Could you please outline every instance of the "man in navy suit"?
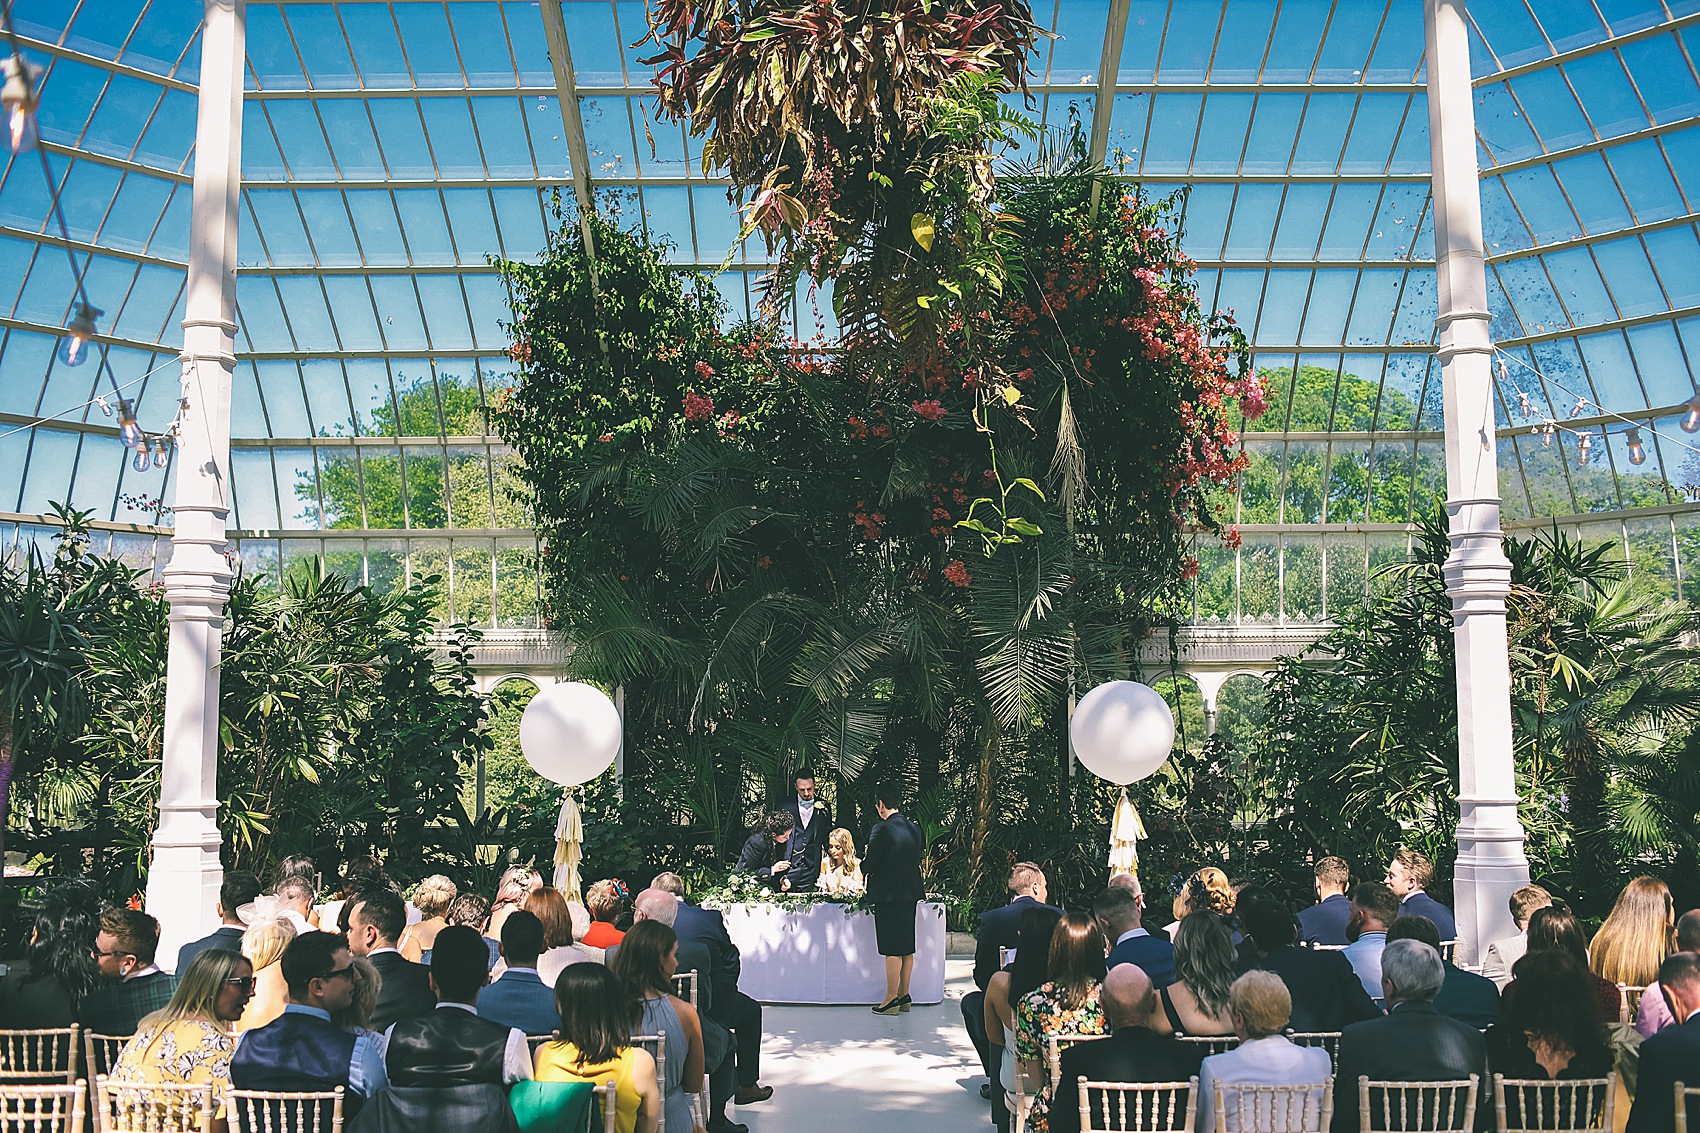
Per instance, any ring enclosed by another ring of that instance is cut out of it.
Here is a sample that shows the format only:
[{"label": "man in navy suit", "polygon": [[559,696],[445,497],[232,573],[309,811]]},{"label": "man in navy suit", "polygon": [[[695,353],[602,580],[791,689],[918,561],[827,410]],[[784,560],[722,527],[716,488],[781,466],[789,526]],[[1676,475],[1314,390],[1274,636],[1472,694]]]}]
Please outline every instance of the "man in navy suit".
[{"label": "man in navy suit", "polygon": [[790,840],[790,859],[795,863],[790,870],[791,892],[811,892],[817,884],[832,823],[831,809],[818,798],[814,773],[806,768],[798,771],[794,778],[795,795],[779,808],[792,817],[793,825]]},{"label": "man in navy suit", "polygon": [[184,973],[190,962],[203,951],[211,949],[239,952],[245,926],[238,914],[238,909],[255,901],[262,891],[259,881],[253,874],[242,871],[231,871],[224,874],[216,909],[221,921],[220,927],[206,937],[182,945],[178,954],[175,972]]},{"label": "man in navy suit", "polygon": [[1150,934],[1141,924],[1144,908],[1143,891],[1135,878],[1132,886],[1124,884],[1106,888],[1093,902],[1093,915],[1111,946],[1106,961],[1106,969],[1128,963],[1136,964],[1149,976],[1154,988],[1162,989],[1175,981],[1174,945]]},{"label": "man in navy suit", "polygon": [[543,983],[536,969],[537,958],[543,950],[544,932],[540,918],[521,908],[510,913],[501,927],[502,954],[508,966],[502,976],[485,988],[476,999],[477,1014],[532,1036],[551,1034],[561,1026],[552,988]]},{"label": "man in navy suit", "polygon": [[1305,943],[1343,946],[1348,943],[1347,926],[1351,904],[1346,894],[1350,881],[1350,868],[1344,860],[1336,856],[1326,856],[1316,862],[1314,868],[1314,885],[1318,903],[1297,913],[1301,941]]},{"label": "man in navy suit", "polygon": [[1433,876],[1433,863],[1427,856],[1415,850],[1401,846],[1390,861],[1385,883],[1400,900],[1399,915],[1424,916],[1434,923],[1444,941],[1457,939],[1456,923],[1452,911],[1423,891]]},{"label": "man in navy suit", "polygon": [[1296,945],[1296,923],[1288,906],[1270,898],[1236,910],[1242,925],[1260,955],[1256,967],[1276,973],[1287,986],[1291,997],[1290,1023],[1294,1030],[1302,1032],[1338,1032],[1350,1024],[1378,1017],[1381,1013],[1343,953],[1335,950],[1314,950]]},{"label": "man in navy suit", "polygon": [[[1443,957],[1444,981],[1441,989],[1435,998],[1435,1009],[1439,1014],[1459,1020],[1484,1031],[1498,1022],[1500,1014],[1500,994],[1494,982],[1484,976],[1459,968]],[[1388,929],[1385,942],[1390,944],[1400,939],[1415,939],[1427,944],[1439,955],[1441,938],[1435,925],[1424,916],[1399,916]]]},{"label": "man in navy suit", "polygon": [[[1680,1081],[1687,1085],[1700,1085],[1700,954],[1680,951],[1666,958],[1658,973],[1658,987],[1676,1022],[1643,1041],[1639,1049],[1639,1078],[1635,1100],[1627,1123],[1627,1133],[1663,1133],[1675,1127],[1674,1083]],[[1690,1128],[1700,1121],[1700,1101],[1688,1099],[1688,1117]]]},{"label": "man in navy suit", "polygon": [[[986,911],[979,919],[973,976],[977,989],[966,994],[960,1003],[963,1020],[989,1080],[997,1077],[998,1069],[992,1062],[992,1049],[985,1030],[984,993],[990,979],[1001,967],[1002,949],[1015,947],[1021,918],[1026,909],[1038,907],[1055,908],[1046,904],[1048,894],[1046,877],[1037,863],[1022,861],[1013,866],[1007,885],[1012,897],[1006,905]],[[991,1097],[992,1090],[990,1082],[981,1089],[982,1097]]]}]

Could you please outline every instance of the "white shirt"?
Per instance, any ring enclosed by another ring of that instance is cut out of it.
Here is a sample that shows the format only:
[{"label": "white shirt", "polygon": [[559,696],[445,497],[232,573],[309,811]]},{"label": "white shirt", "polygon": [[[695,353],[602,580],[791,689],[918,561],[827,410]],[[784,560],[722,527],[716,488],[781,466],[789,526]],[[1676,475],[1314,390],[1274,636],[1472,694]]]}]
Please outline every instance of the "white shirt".
[{"label": "white shirt", "polygon": [[[517,1081],[530,1080],[533,1076],[532,1062],[525,1034],[518,1029],[510,1028],[504,1055],[504,1083],[511,1085]],[[441,1002],[436,1005],[439,1010],[448,1008],[461,1010],[476,1015],[476,1006],[469,1004],[450,1002]],[[383,1032],[386,1046],[392,1035],[395,1023]]]},{"label": "white shirt", "polygon": [[1150,935],[1141,925],[1118,936],[1115,942],[1117,946],[1126,941],[1137,937]]},{"label": "white shirt", "polygon": [[381,954],[390,953],[400,954],[399,949],[393,946],[382,946],[370,950],[365,954],[368,959]]},{"label": "white shirt", "polygon": [[543,983],[552,988],[561,971],[574,964],[587,962],[606,963],[605,950],[579,943],[556,947],[545,952],[538,958],[536,970]]},{"label": "white shirt", "polygon": [[152,975],[161,971],[157,964],[151,963],[133,970],[122,977],[121,982],[125,982],[145,976]]},{"label": "white shirt", "polygon": [[798,799],[799,817],[800,826],[807,827],[812,819],[812,816],[816,803],[812,800],[806,802],[800,798]]}]

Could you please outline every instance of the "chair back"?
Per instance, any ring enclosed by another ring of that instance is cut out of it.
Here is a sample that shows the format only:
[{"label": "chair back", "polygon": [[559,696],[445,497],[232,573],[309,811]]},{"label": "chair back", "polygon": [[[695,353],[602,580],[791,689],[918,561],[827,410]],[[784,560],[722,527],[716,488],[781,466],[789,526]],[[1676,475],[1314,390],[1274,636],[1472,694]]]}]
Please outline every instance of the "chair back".
[{"label": "chair back", "polygon": [[1229,1100],[1233,1100],[1239,1133],[1328,1133],[1333,1113],[1333,1078],[1329,1077],[1323,1083],[1286,1085],[1245,1084],[1216,1082],[1214,1086],[1213,1111],[1215,1117],[1214,1130],[1203,1133],[1228,1133],[1227,1113]]},{"label": "chair back", "polygon": [[1365,1075],[1358,1079],[1360,1130],[1411,1131],[1426,1133],[1473,1133],[1480,1078],[1472,1073],[1467,1079],[1440,1081],[1372,1081]]},{"label": "chair back", "polygon": [[1341,1032],[1291,1032],[1286,1037],[1298,1046],[1320,1048],[1326,1050],[1332,1061],[1337,1062]]},{"label": "chair back", "polygon": [[343,1122],[344,1088],[337,1087],[331,1092],[274,1092],[231,1089],[227,1094],[231,1133],[340,1133]]},{"label": "chair back", "polygon": [[29,1030],[0,1030],[0,1085],[71,1085],[77,1081],[77,1025],[64,1028]]},{"label": "chair back", "polygon": [[87,1096],[86,1083],[78,1080],[70,1084],[40,1085],[22,1085],[0,1084],[0,1133],[82,1133],[86,1116],[85,1101]]},{"label": "chair back", "polygon": [[[609,1079],[604,1084],[594,1087],[594,1092],[601,1107],[602,1123],[602,1133],[616,1133],[617,1103],[617,1083],[615,1079]],[[658,1133],[660,1128],[658,1115]]]},{"label": "chair back", "polygon": [[1687,1087],[1684,1082],[1679,1080],[1674,1083],[1674,1095],[1675,1133],[1689,1133],[1688,1106],[1691,1102],[1700,1105],[1700,1087]]},{"label": "chair back", "polygon": [[1646,986],[1630,985],[1620,982],[1617,985],[1619,993],[1619,1022],[1629,1024],[1635,1021],[1641,999],[1646,990]]},{"label": "chair back", "polygon": [[537,1035],[527,1034],[526,1038],[530,1055],[535,1066],[538,1051],[542,1044],[557,1040],[554,1033],[545,1035]]},{"label": "chair back", "polygon": [[1181,1041],[1202,1048],[1206,1057],[1227,1052],[1236,1048],[1240,1041],[1236,1035],[1214,1036],[1176,1035]]},{"label": "chair back", "polygon": [[84,1073],[90,1082],[96,1081],[100,1076],[110,1074],[122,1050],[132,1036],[121,1036],[85,1031],[82,1035]]},{"label": "chair back", "polygon": [[1194,1133],[1198,1102],[1198,1077],[1184,1081],[1148,1083],[1093,1082],[1081,1075],[1078,1080],[1081,1133],[1110,1133],[1123,1130],[1162,1131],[1169,1133]]},{"label": "chair back", "polygon": [[1514,1079],[1495,1073],[1494,1078],[1494,1104],[1499,1133],[1531,1133],[1538,1130],[1560,1133],[1592,1133],[1612,1130],[1617,1076],[1613,1073],[1601,1078],[1568,1080]]},{"label": "chair back", "polygon": [[679,998],[691,1004],[694,1008],[698,1007],[698,972],[693,969],[675,974],[672,978],[672,993]]},{"label": "chair back", "polygon": [[1441,941],[1439,950],[1443,960],[1449,962],[1454,961],[1459,940],[1456,938]]},{"label": "chair back", "polygon": [[1046,1036],[1046,1064],[1048,1080],[1053,1083],[1061,1082],[1060,1056],[1063,1049],[1078,1043],[1098,1040],[1110,1037],[1106,1034],[1062,1034]]},{"label": "chair back", "polygon": [[1322,951],[1342,951],[1349,946],[1342,944],[1311,943],[1307,946],[1313,950]]},{"label": "chair back", "polygon": [[99,1133],[197,1133],[211,1129],[215,1111],[212,1096],[212,1084],[146,1084],[111,1081],[107,1075],[96,1078],[95,1130]]},{"label": "chair back", "polygon": [[[633,1045],[649,1052],[655,1060],[657,1083],[664,1083],[666,1063],[665,1057],[666,1039],[665,1032],[652,1035],[635,1035],[632,1039]],[[657,1116],[656,1133],[664,1133],[664,1121],[665,1115],[664,1110]],[[663,1084],[662,1093],[666,1092]]]},{"label": "chair back", "polygon": [[999,945],[999,969],[1001,970],[1008,967],[1013,961],[1016,955],[1016,948],[1009,946],[1003,946]]}]

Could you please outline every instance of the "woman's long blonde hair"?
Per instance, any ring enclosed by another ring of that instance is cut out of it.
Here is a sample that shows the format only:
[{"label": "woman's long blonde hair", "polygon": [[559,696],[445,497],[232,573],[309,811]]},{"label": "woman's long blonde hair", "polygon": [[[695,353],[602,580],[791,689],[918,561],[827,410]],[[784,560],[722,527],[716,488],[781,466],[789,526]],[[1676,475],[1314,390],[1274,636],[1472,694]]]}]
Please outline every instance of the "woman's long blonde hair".
[{"label": "woman's long blonde hair", "polygon": [[1655,981],[1660,965],[1673,949],[1675,917],[1673,900],[1667,885],[1658,878],[1643,876],[1632,880],[1620,894],[1612,911],[1592,940],[1589,951],[1591,967],[1598,976],[1614,983],[1643,987]]},{"label": "woman's long blonde hair", "polygon": [[[842,852],[842,858],[837,867],[847,875],[853,873],[859,866],[859,860],[856,855],[853,837],[850,831],[844,828],[836,828],[829,833],[828,844],[829,850],[838,850]],[[831,865],[829,852],[829,865]]]},{"label": "woman's long blonde hair", "polygon": [[219,1020],[216,1015],[216,1003],[226,980],[233,977],[241,965],[253,966],[245,955],[223,949],[206,949],[197,955],[179,977],[179,982],[167,1006],[143,1018],[138,1025],[137,1033],[153,1032],[171,1023],[183,1020],[196,1020],[210,1023],[225,1033],[230,1033],[230,1024]]},{"label": "woman's long blonde hair", "polygon": [[241,940],[241,952],[251,963],[256,974],[280,960],[290,941],[294,939],[296,931],[292,923],[281,919],[268,919],[255,922],[246,929]]}]

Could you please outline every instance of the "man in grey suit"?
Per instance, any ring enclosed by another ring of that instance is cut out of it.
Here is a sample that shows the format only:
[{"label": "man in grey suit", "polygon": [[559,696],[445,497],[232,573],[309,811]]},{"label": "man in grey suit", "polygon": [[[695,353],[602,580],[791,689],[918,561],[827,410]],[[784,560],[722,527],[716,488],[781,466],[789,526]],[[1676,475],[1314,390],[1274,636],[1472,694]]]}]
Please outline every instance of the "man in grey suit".
[{"label": "man in grey suit", "polygon": [[1517,888],[1509,898],[1509,909],[1518,931],[1516,935],[1489,943],[1483,958],[1481,974],[1494,982],[1501,991],[1511,982],[1513,965],[1527,952],[1527,929],[1529,920],[1537,909],[1549,906],[1554,902],[1550,893],[1540,886],[1531,884]]},{"label": "man in grey suit", "polygon": [[[1342,1099],[1356,1099],[1359,1079],[1411,1082],[1461,1080],[1473,1075],[1486,1080],[1486,1043],[1480,1030],[1436,1012],[1434,999],[1444,983],[1445,971],[1439,953],[1426,943],[1409,939],[1390,942],[1381,955],[1381,982],[1389,1013],[1385,1017],[1352,1024],[1341,1033],[1336,1076],[1337,1092]],[[1355,1104],[1336,1105],[1331,1133],[1359,1133],[1359,1107]],[[1372,1108],[1372,1128],[1385,1128]],[[1492,1113],[1491,1105],[1484,1110],[1478,1103],[1478,1113]]]}]

